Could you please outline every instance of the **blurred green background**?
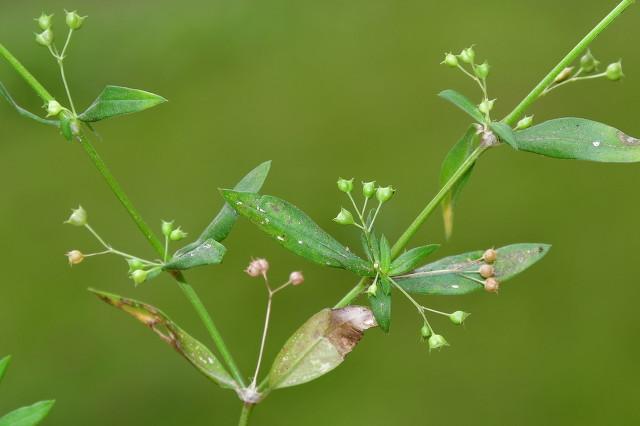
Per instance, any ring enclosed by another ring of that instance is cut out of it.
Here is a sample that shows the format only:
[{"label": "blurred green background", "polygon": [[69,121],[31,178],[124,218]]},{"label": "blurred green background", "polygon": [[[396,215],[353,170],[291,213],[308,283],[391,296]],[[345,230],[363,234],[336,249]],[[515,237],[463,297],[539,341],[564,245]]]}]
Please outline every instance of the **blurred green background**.
[{"label": "blurred green background", "polygon": [[[477,88],[456,72],[439,65],[444,52],[476,44],[479,60],[488,59],[493,67],[489,85],[499,115],[506,114],[582,35],[615,5],[616,1],[553,0],[460,2],[367,0],[169,1],[4,1],[0,3],[0,39],[56,96],[63,97],[54,62],[33,40],[34,19],[42,10],[56,13],[58,37],[62,39],[62,8],[77,9],[90,17],[73,42],[66,67],[77,105],[86,107],[106,84],[125,85],[161,93],[171,102],[149,112],[98,124],[103,140],[96,145],[151,225],[171,217],[196,236],[222,204],[215,188],[230,186],[249,169],[268,158],[275,161],[265,191],[294,202],[347,245],[358,246],[356,234],[329,221],[346,201],[334,188],[338,175],[394,185],[399,191],[379,222],[390,238],[395,239],[437,188],[440,161],[464,129],[469,119],[434,95],[451,87],[478,98]],[[424,300],[429,306],[445,310],[462,309],[474,313],[463,329],[433,319],[452,347],[431,355],[418,338],[420,322],[411,305],[396,297],[391,335],[372,330],[339,369],[309,384],[276,392],[255,411],[254,425],[442,425],[639,424],[640,329],[637,322],[640,195],[636,188],[640,165],[612,165],[554,160],[502,148],[484,156],[458,207],[454,236],[438,255],[521,242],[547,242],[555,246],[544,261],[504,286],[498,298],[482,293],[462,298]],[[61,223],[79,202],[89,211],[92,225],[118,248],[152,258],[153,254],[79,147],[64,141],[54,130],[19,117],[3,101],[0,105],[0,245],[3,267],[0,297],[0,354],[12,353],[15,360],[0,390],[0,413],[39,399],[58,399],[47,425],[234,425],[241,407],[234,394],[212,385],[144,327],[93,298],[85,289],[90,286],[138,298],[159,306],[193,334],[208,343],[206,333],[173,282],[165,276],[134,289],[121,259],[101,257],[70,269],[63,254],[73,248],[92,252],[97,244],[83,231]],[[247,375],[253,370],[266,300],[262,284],[241,272],[251,256],[266,256],[272,264],[272,281],[284,280],[292,269],[303,269],[308,282],[276,297],[268,352],[269,362],[287,337],[311,314],[336,302],[354,283],[348,272],[322,269],[290,254],[242,220],[226,244],[230,250],[224,265],[188,273]],[[636,5],[597,40],[592,50],[605,64],[623,57],[627,79],[619,83],[596,81],[567,87],[542,100],[532,110],[538,121],[563,115],[594,118],[639,135],[640,65],[636,43],[640,34],[640,10]],[[41,102],[5,63],[0,63],[0,78],[20,102],[35,111]],[[436,214],[413,242],[444,242],[441,221]]]}]

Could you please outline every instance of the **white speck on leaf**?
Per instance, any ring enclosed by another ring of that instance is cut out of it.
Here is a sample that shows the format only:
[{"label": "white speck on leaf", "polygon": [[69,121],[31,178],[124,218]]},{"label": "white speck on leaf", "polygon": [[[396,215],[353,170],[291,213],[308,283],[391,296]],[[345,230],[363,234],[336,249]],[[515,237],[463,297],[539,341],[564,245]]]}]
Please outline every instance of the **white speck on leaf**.
[{"label": "white speck on leaf", "polygon": [[594,141],[593,143],[592,141],[592,145],[595,147],[599,147],[601,143],[600,141]]}]

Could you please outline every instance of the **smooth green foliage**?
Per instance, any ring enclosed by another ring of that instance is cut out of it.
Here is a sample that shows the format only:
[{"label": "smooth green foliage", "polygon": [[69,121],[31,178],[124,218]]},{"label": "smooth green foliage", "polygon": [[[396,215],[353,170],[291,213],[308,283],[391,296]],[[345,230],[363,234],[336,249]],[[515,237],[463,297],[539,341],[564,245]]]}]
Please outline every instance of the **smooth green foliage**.
[{"label": "smooth green foliage", "polygon": [[12,106],[13,106],[18,113],[23,116],[34,120],[40,123],[54,126],[58,126],[58,121],[45,119],[38,116],[23,108],[17,104],[3,84],[0,81],[0,95]]},{"label": "smooth green foliage", "polygon": [[368,308],[360,306],[349,306],[341,309],[325,309],[314,315],[289,338],[275,359],[268,377],[269,385],[272,389],[288,387],[305,383],[315,379],[331,371],[343,362],[345,357],[357,344],[361,338],[364,331],[377,325],[372,313]]},{"label": "smooth green foliage", "polygon": [[277,240],[281,245],[298,255],[321,265],[345,269],[361,276],[371,276],[373,272],[370,264],[348,250],[331,236],[323,230],[301,210],[284,200],[273,196],[229,190],[221,190],[223,196],[230,205],[240,214],[248,219],[260,229]]},{"label": "smooth green foliage", "polygon": [[[174,258],[179,257],[192,250],[198,247],[204,242],[210,239],[221,242],[226,238],[237,221],[238,213],[226,202],[220,211],[200,235],[197,240],[180,249],[174,254]],[[239,181],[234,188],[235,191],[248,192],[258,192],[262,187],[268,175],[272,161],[267,161],[262,163],[252,170]]]},{"label": "smooth green foliage", "polygon": [[83,113],[78,116],[79,119],[86,122],[94,122],[121,115],[129,114],[142,111],[167,101],[166,99],[158,95],[145,91],[123,87],[115,86],[106,86],[105,88],[92,104]]},{"label": "smooth green foliage", "polygon": [[471,117],[477,122],[482,123],[485,121],[485,117],[475,105],[468,98],[456,91],[451,89],[447,89],[439,93],[438,96],[450,102],[466,113]]},{"label": "smooth green foliage", "polygon": [[519,149],[555,158],[587,160],[601,162],[640,162],[640,139],[632,137],[613,127],[597,122],[580,118],[560,118],[545,122],[515,133]]},{"label": "smooth green foliage", "polygon": [[192,249],[184,253],[175,256],[163,266],[163,270],[185,270],[199,266],[209,265],[213,265],[221,263],[226,252],[226,248],[221,244],[212,238],[204,241]]},{"label": "smooth green foliage", "polygon": [[371,309],[376,320],[381,329],[385,332],[389,332],[391,321],[391,309],[392,297],[391,292],[377,291],[375,295],[368,294],[368,298]]},{"label": "smooth green foliage", "polygon": [[72,141],[73,137],[73,133],[71,127],[71,116],[63,113],[60,118],[60,129],[61,133],[66,140],[68,141]]},{"label": "smooth green foliage", "polygon": [[380,271],[385,274],[389,272],[391,265],[391,248],[389,243],[384,234],[380,239],[379,243],[380,259]]},{"label": "smooth green foliage", "polygon": [[6,373],[6,372],[11,361],[11,356],[9,355],[1,359],[0,360],[0,383]]},{"label": "smooth green foliage", "polygon": [[[483,279],[478,273],[479,268],[483,263],[482,259],[483,251],[478,250],[441,259],[418,269],[409,274],[393,278],[402,288],[409,292],[421,294],[438,295],[460,295],[483,289],[482,283]],[[494,265],[495,269],[495,277],[498,281],[503,282],[520,273],[541,259],[549,250],[551,246],[544,244],[524,243],[511,245],[497,249],[497,259]]]},{"label": "smooth green foliage", "polygon": [[516,150],[518,149],[518,144],[517,139],[514,132],[510,126],[504,123],[500,122],[492,122],[489,126],[492,131],[498,136],[500,140],[506,143]]},{"label": "smooth green foliage", "polygon": [[[472,125],[463,136],[450,150],[442,163],[440,175],[440,185],[446,184],[453,175],[461,166],[474,149],[478,139],[476,128]],[[455,204],[462,190],[467,183],[470,177],[475,164],[475,162],[455,184],[452,188],[446,195],[442,203],[444,225],[446,239],[450,238],[453,230],[454,210]]]},{"label": "smooth green foliage", "polygon": [[88,289],[105,302],[129,314],[145,325],[150,328],[168,344],[187,359],[193,366],[210,379],[224,388],[238,389],[238,385],[211,351],[203,344],[185,332],[158,309],[145,303],[113,294],[92,289]]},{"label": "smooth green foliage", "polygon": [[52,399],[47,401],[41,401],[29,406],[23,407],[15,410],[0,418],[0,426],[34,426],[42,422],[49,413],[55,402]]},{"label": "smooth green foliage", "polygon": [[389,275],[394,276],[403,274],[413,270],[419,266],[425,259],[428,256],[437,250],[441,246],[438,244],[432,244],[414,248],[403,253],[392,262]]}]

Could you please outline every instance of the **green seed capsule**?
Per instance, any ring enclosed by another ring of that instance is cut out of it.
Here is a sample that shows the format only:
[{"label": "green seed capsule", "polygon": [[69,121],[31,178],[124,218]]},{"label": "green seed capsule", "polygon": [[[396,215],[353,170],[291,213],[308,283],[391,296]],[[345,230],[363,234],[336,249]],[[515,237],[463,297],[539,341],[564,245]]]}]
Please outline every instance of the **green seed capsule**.
[{"label": "green seed capsule", "polygon": [[600,63],[595,58],[589,49],[580,59],[580,67],[582,71],[586,73],[590,73],[594,72]]},{"label": "green seed capsule", "polygon": [[161,226],[162,234],[169,238],[171,233],[174,229],[174,221],[164,221],[163,219]]},{"label": "green seed capsule", "polygon": [[430,328],[427,324],[424,324],[421,329],[420,332],[423,339],[427,339],[431,336],[432,332]]},{"label": "green seed capsule", "polygon": [[429,337],[428,341],[429,349],[431,350],[435,349],[439,349],[446,346],[449,346],[448,342],[447,342],[443,336],[436,334],[434,334]]},{"label": "green seed capsule", "polygon": [[52,30],[48,28],[40,33],[36,34],[35,37],[35,41],[39,44],[43,46],[48,47],[53,43],[54,39],[54,34]]},{"label": "green seed capsule", "polygon": [[609,65],[608,66],[606,70],[606,78],[612,81],[617,81],[621,79],[624,75],[622,71],[622,65],[620,60],[619,62],[613,63]]},{"label": "green seed capsule", "polygon": [[485,61],[484,63],[475,67],[474,71],[476,76],[481,79],[486,79],[489,74],[490,68],[489,64]]},{"label": "green seed capsule", "polygon": [[464,62],[468,64],[473,64],[475,59],[475,52],[472,47],[470,47],[465,49],[458,55],[460,59]]},{"label": "green seed capsule", "polygon": [[63,109],[59,102],[55,100],[50,100],[47,104],[46,108],[47,110],[47,117],[57,116]]},{"label": "green seed capsule", "polygon": [[341,210],[338,214],[333,220],[338,223],[342,225],[351,225],[355,223],[352,213],[348,210],[341,208]]},{"label": "green seed capsule", "polygon": [[392,198],[395,193],[395,189],[391,186],[387,186],[389,187],[379,187],[376,192],[376,196],[377,200],[381,203],[384,203],[388,201]]},{"label": "green seed capsule", "polygon": [[530,127],[532,125],[533,121],[533,116],[526,116],[523,118],[517,123],[516,130],[523,130]]},{"label": "green seed capsule", "polygon": [[369,199],[375,195],[376,191],[375,181],[370,181],[372,182],[363,182],[362,184],[362,188],[363,196],[368,199]]},{"label": "green seed capsule", "polygon": [[53,14],[51,15],[47,15],[43,12],[39,17],[34,19],[37,21],[38,25],[42,30],[46,30],[51,28],[52,24],[52,20]]},{"label": "green seed capsule", "polygon": [[68,27],[73,30],[79,30],[82,26],[84,21],[87,17],[88,16],[81,17],[83,16],[78,15],[76,11],[71,11],[73,12],[66,12],[66,16],[65,20]]},{"label": "green seed capsule", "polygon": [[169,239],[172,241],[178,241],[183,239],[187,237],[188,234],[185,232],[179,227],[178,228],[173,230],[169,235]]},{"label": "green seed capsule", "polygon": [[341,191],[345,193],[349,193],[352,191],[353,187],[353,178],[349,180],[340,178],[337,182],[338,189]]},{"label": "green seed capsule", "polygon": [[138,285],[146,281],[149,272],[141,269],[137,269],[139,270],[134,270],[131,274],[131,278],[134,282],[137,286]]},{"label": "green seed capsule", "polygon": [[87,213],[81,205],[76,209],[72,209],[72,213],[68,219],[65,223],[70,224],[76,226],[85,226],[88,222],[88,218]]},{"label": "green seed capsule", "polygon": [[128,259],[126,260],[129,266],[129,272],[132,273],[136,270],[143,269],[144,269],[145,265],[140,259],[134,258],[132,259]]},{"label": "green seed capsule", "polygon": [[453,68],[457,67],[459,64],[457,57],[453,54],[451,53],[447,53],[443,62],[442,63],[447,65]]},{"label": "green seed capsule", "polygon": [[449,315],[449,320],[450,318],[451,322],[457,325],[461,325],[470,314],[466,312],[461,311],[457,311]]},{"label": "green seed capsule", "polygon": [[488,114],[493,108],[494,106],[495,100],[496,99],[492,100],[485,99],[478,105],[478,109],[484,114]]}]

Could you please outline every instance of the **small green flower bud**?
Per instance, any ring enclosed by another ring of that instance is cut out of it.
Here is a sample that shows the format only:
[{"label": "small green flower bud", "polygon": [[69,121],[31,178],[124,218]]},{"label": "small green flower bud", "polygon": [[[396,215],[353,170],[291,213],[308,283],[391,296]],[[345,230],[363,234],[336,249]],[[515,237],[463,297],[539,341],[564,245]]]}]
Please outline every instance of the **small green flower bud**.
[{"label": "small green flower bud", "polygon": [[149,272],[141,269],[136,269],[138,270],[134,270],[131,274],[131,278],[134,282],[137,286],[138,285],[146,281]]},{"label": "small green flower bud", "polygon": [[484,114],[488,114],[493,108],[496,99],[492,100],[485,99],[478,105],[478,109]]},{"label": "small green flower bud", "polygon": [[377,293],[377,284],[378,283],[374,282],[367,288],[366,293],[370,296],[375,297]]},{"label": "small green flower bud", "polygon": [[185,232],[179,227],[176,229],[172,230],[170,234],[169,235],[169,239],[173,241],[178,241],[183,239],[187,237],[188,234]]},{"label": "small green flower bud", "polygon": [[591,73],[596,70],[596,69],[600,63],[592,54],[589,49],[580,59],[580,67],[583,72],[587,73]]},{"label": "small green flower bud", "polygon": [[488,249],[483,253],[483,257],[482,258],[485,262],[489,263],[493,263],[496,261],[497,257],[497,251],[494,249]]},{"label": "small green flower bud", "polygon": [[341,208],[341,210],[339,213],[333,220],[338,223],[342,225],[351,225],[355,223],[352,213],[348,210]]},{"label": "small green flower bud", "polygon": [[447,53],[444,60],[441,64],[445,64],[450,67],[454,68],[458,66],[459,64],[457,57],[453,54],[451,53]]},{"label": "small green flower bud", "polygon": [[487,278],[484,283],[484,287],[485,291],[492,293],[497,293],[499,289],[499,282],[494,278]]},{"label": "small green flower bud", "polygon": [[46,108],[47,110],[47,117],[57,116],[60,112],[62,112],[63,108],[60,104],[60,103],[55,100],[50,100],[47,104]]},{"label": "small green flower bud", "polygon": [[77,250],[73,250],[65,254],[67,256],[68,260],[70,266],[76,265],[80,263],[84,260],[84,254]]},{"label": "small green flower bud", "polygon": [[432,332],[430,328],[427,324],[424,324],[421,329],[420,331],[421,335],[422,338],[426,340],[427,339],[432,335]]},{"label": "small green flower bud", "polygon": [[489,64],[485,61],[484,63],[475,67],[474,71],[476,76],[481,79],[486,79],[489,74],[490,68]]},{"label": "small green flower bud", "polygon": [[52,30],[50,29],[46,29],[40,33],[36,33],[35,35],[35,39],[37,43],[43,46],[48,47],[53,43],[54,38],[54,34]]},{"label": "small green flower bud", "polygon": [[375,181],[370,181],[372,182],[363,182],[362,184],[362,188],[363,196],[368,199],[369,199],[375,195],[376,191]]},{"label": "small green flower bud", "polygon": [[377,200],[381,203],[384,203],[390,200],[394,195],[396,190],[391,186],[387,186],[389,187],[381,187],[377,188],[376,195]]},{"label": "small green flower bud", "polygon": [[443,336],[436,334],[434,334],[429,337],[428,342],[429,348],[430,350],[437,349],[450,345],[448,343]]},{"label": "small green flower bud", "polygon": [[52,20],[53,14],[51,15],[47,15],[43,12],[38,18],[35,18],[35,21],[37,21],[38,25],[42,30],[46,30],[51,28],[52,24]]},{"label": "small green flower bud", "polygon": [[76,226],[85,226],[87,223],[87,214],[85,210],[80,206],[76,209],[72,209],[72,213],[69,217],[66,223]]},{"label": "small green flower bud", "polygon": [[66,12],[66,18],[65,18],[67,26],[72,30],[79,30],[82,26],[84,21],[87,17],[88,16],[81,17],[83,16],[78,15],[76,11],[71,11],[73,12]]},{"label": "small green flower bud", "polygon": [[617,61],[619,62],[609,64],[606,70],[606,78],[612,81],[617,81],[621,79],[624,75],[622,71],[622,66],[621,61]]},{"label": "small green flower bud", "polygon": [[171,233],[174,229],[173,224],[174,226],[174,221],[165,221],[163,220],[161,225],[161,229],[164,236],[169,237]]},{"label": "small green flower bud", "polygon": [[475,59],[475,52],[473,48],[474,47],[470,47],[465,49],[458,55],[460,59],[464,62],[468,64],[473,64]]},{"label": "small green flower bud", "polygon": [[564,81],[568,79],[572,76],[574,67],[572,65],[571,67],[567,67],[562,70],[554,80],[554,83],[559,83]]},{"label": "small green flower bud", "polygon": [[129,258],[126,260],[129,266],[129,272],[131,273],[136,270],[140,269],[144,269],[145,265],[140,259],[134,258],[133,259]]},{"label": "small green flower bud", "polygon": [[457,311],[449,315],[449,320],[450,318],[451,322],[457,325],[461,325],[470,314],[466,312],[462,311]]},{"label": "small green flower bud", "polygon": [[518,121],[517,125],[515,130],[523,130],[531,126],[533,122],[533,116],[525,116],[525,117]]},{"label": "small green flower bud", "polygon": [[495,272],[494,267],[488,264],[484,264],[480,266],[479,270],[479,274],[484,278],[489,278],[493,276],[494,276]]},{"label": "small green flower bud", "polygon": [[349,180],[340,178],[337,182],[338,189],[343,192],[348,193],[352,192],[353,186],[353,178]]}]

